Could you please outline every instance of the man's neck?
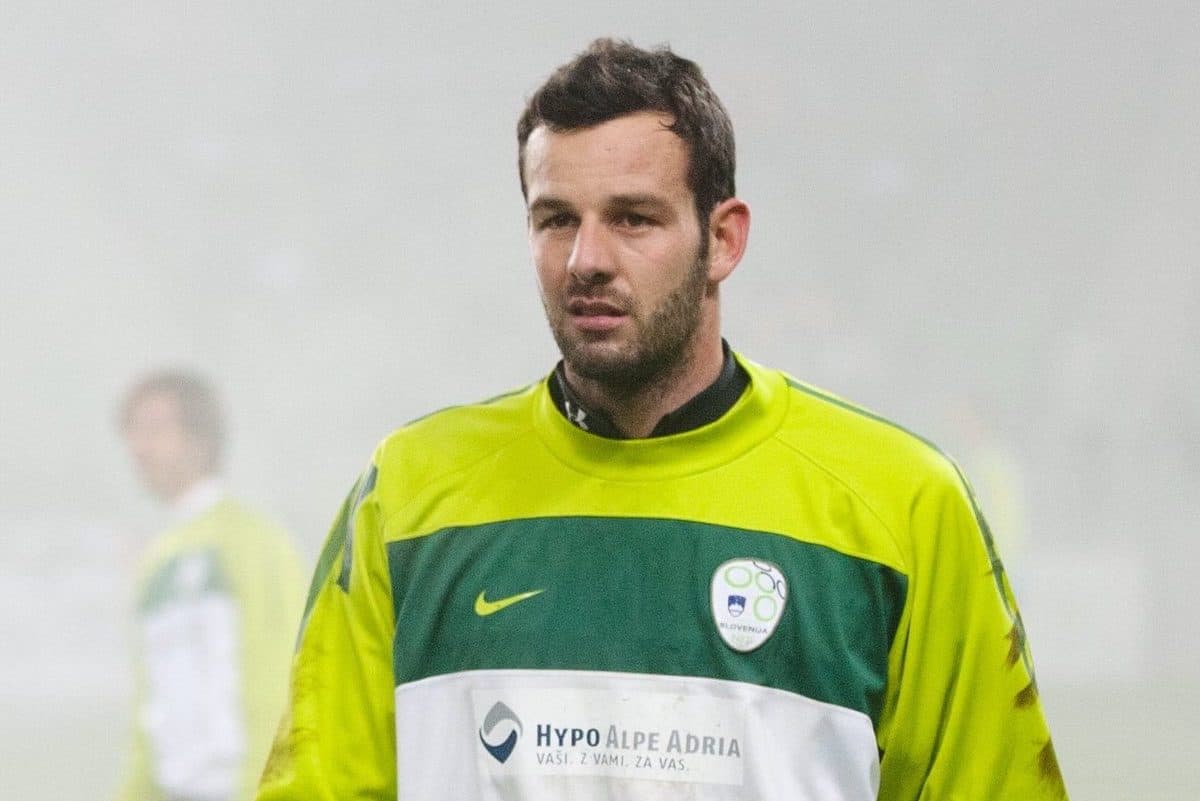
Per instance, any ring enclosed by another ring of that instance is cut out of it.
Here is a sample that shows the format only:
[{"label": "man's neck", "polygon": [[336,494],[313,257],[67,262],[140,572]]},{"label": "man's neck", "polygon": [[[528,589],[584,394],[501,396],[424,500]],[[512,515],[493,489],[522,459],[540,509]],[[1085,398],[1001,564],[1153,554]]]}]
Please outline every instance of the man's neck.
[{"label": "man's neck", "polygon": [[168,511],[171,521],[176,524],[186,523],[206,511],[220,501],[225,495],[224,485],[219,476],[205,475],[191,484],[168,503]]},{"label": "man's neck", "polygon": [[713,383],[720,374],[725,359],[719,336],[700,347],[691,348],[688,356],[678,362],[668,371],[644,383],[634,386],[615,385],[583,377],[574,372],[569,364],[565,365],[566,376],[572,388],[587,406],[604,411],[623,434],[631,438],[643,438],[649,436],[663,417],[681,406]]}]

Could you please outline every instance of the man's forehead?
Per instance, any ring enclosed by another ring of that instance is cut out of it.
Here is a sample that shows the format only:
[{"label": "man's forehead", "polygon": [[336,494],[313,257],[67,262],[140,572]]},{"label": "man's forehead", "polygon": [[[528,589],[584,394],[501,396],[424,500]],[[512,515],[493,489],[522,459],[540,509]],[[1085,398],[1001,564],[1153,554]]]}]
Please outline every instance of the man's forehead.
[{"label": "man's forehead", "polygon": [[180,411],[178,398],[171,392],[164,390],[156,390],[144,394],[133,403],[130,409],[130,422],[157,422],[177,419]]},{"label": "man's forehead", "polygon": [[686,190],[687,148],[682,139],[670,129],[671,117],[661,113],[639,112],[610,120],[591,127],[556,132],[543,125],[533,130],[526,144],[525,159],[526,180],[532,190],[537,187],[603,183],[639,183],[665,190],[672,186]]}]

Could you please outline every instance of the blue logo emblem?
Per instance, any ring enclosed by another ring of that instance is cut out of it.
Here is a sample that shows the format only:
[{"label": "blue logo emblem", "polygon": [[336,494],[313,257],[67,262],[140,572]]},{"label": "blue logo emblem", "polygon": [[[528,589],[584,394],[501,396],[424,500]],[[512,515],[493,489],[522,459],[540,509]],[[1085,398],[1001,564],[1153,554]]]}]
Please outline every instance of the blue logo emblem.
[{"label": "blue logo emblem", "polygon": [[745,596],[732,594],[728,596],[728,612],[734,617],[738,617],[744,612],[747,600]]},{"label": "blue logo emblem", "polygon": [[[523,726],[520,720],[510,708],[502,702],[497,702],[486,715],[479,733],[480,741],[491,756],[501,763],[505,762],[511,754],[523,732]],[[498,742],[494,742],[505,729],[509,730],[507,736]],[[502,726],[507,721],[511,726]]]}]

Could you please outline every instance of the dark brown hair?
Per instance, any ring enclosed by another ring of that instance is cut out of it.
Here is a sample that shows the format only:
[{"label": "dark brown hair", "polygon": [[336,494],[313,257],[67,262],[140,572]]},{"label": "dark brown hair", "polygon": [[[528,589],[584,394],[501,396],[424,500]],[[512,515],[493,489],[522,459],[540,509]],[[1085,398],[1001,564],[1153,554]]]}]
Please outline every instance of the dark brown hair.
[{"label": "dark brown hair", "polygon": [[661,112],[671,117],[670,129],[684,141],[689,151],[688,179],[702,227],[714,206],[735,194],[735,149],[732,125],[727,112],[695,63],[673,54],[667,46],[645,51],[628,42],[604,38],[595,40],[573,60],[557,69],[529,100],[517,125],[521,187],[525,195],[524,156],[528,138],[539,125],[557,132],[587,128],[627,114],[644,111]]}]

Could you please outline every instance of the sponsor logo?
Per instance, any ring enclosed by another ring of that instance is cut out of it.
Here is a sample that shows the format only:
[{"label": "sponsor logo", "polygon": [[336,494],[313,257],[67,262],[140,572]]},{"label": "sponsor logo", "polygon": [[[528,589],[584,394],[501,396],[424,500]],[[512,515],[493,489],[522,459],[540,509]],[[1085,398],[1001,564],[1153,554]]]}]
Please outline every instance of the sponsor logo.
[{"label": "sponsor logo", "polygon": [[[483,721],[477,734],[485,750],[477,753],[478,764],[487,776],[539,775],[565,777],[608,777],[702,784],[741,785],[746,728],[742,702],[681,692],[664,693],[556,688],[541,690],[511,688],[503,692],[503,702],[492,692],[472,692],[476,721]],[[521,709],[520,719],[512,710]]]},{"label": "sponsor logo", "polygon": [[718,633],[729,647],[740,652],[749,652],[761,646],[774,632],[783,614],[788,594],[787,582],[781,570],[774,564],[760,559],[740,558],[726,561],[714,571],[711,582],[711,606]]},{"label": "sponsor logo", "polygon": [[[488,712],[479,731],[479,739],[489,754],[500,763],[504,763],[511,755],[523,732],[523,724],[514,712],[503,702],[497,701]],[[507,735],[500,739],[506,730]]]},{"label": "sponsor logo", "polygon": [[525,592],[492,601],[486,599],[486,590],[480,592],[474,603],[474,611],[478,616],[485,617],[493,614],[515,604],[541,594],[545,590],[539,589]]},{"label": "sponsor logo", "polygon": [[612,724],[606,726],[556,725],[552,723],[537,723],[536,728],[536,743],[538,747],[569,748],[583,747],[604,749],[608,751],[652,752],[741,758],[741,746],[738,737],[717,736],[675,728],[667,730],[647,730],[631,729]]},{"label": "sponsor logo", "polygon": [[564,400],[564,407],[565,415],[571,422],[584,431],[589,431],[590,429],[587,423],[587,413],[583,408],[569,400]]}]

